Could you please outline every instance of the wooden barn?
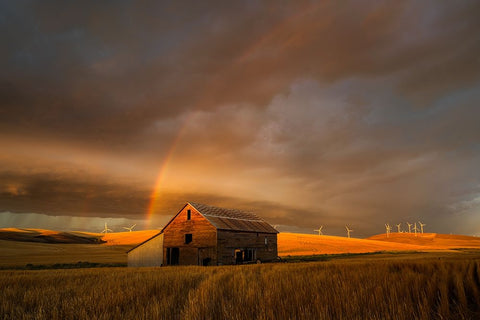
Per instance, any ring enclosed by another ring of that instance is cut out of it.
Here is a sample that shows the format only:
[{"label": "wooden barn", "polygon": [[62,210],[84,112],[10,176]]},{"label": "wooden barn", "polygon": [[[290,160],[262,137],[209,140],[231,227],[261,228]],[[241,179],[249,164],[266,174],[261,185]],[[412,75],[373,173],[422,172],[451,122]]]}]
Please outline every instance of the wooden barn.
[{"label": "wooden barn", "polygon": [[158,234],[128,251],[128,266],[134,267],[145,266],[180,265],[225,265],[274,261],[277,257],[277,235],[278,231],[265,221],[254,214],[234,209],[228,209],[190,202],[185,205],[165,226]]}]

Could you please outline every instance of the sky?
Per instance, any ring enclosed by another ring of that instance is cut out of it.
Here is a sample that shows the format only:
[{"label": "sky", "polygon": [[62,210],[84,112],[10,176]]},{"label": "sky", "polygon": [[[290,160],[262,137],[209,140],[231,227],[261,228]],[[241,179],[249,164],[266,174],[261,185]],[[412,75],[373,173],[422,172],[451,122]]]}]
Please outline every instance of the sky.
[{"label": "sky", "polygon": [[160,228],[189,201],[254,212],[283,231],[313,233],[321,224],[325,234],[345,235],[345,224],[354,230],[352,237],[364,237],[384,232],[384,225],[422,221],[427,232],[480,235],[480,2],[474,1],[63,1],[1,1],[0,5],[0,151],[0,226],[100,231],[106,221],[117,230],[137,222],[137,230]]}]

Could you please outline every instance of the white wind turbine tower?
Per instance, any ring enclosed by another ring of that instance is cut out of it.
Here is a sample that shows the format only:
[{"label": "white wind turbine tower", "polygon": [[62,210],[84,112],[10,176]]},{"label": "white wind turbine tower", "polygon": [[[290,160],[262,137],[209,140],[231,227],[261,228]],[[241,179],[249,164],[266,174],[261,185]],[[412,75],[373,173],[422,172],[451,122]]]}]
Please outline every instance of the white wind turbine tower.
[{"label": "white wind turbine tower", "polygon": [[427,225],[425,224],[423,224],[423,223],[419,221],[419,223],[421,230],[422,235],[424,232],[424,228],[423,227]]},{"label": "white wind turbine tower", "polygon": [[385,224],[386,230],[386,235],[388,238],[391,231],[391,228],[389,224],[387,224],[389,223]]},{"label": "white wind turbine tower", "polygon": [[408,225],[408,232],[411,233],[411,226],[413,225],[408,222],[405,223]]},{"label": "white wind turbine tower", "polygon": [[354,230],[348,228],[348,226],[345,226],[347,233],[347,237],[350,238],[350,233],[354,231]]},{"label": "white wind turbine tower", "polygon": [[414,225],[414,229],[413,227],[415,235],[417,238],[417,231],[419,231],[417,227],[417,223],[415,221]]},{"label": "white wind turbine tower", "polygon": [[130,232],[132,232],[133,228],[137,225],[135,224],[130,227],[122,227],[125,229],[129,231]]},{"label": "white wind turbine tower", "polygon": [[112,230],[107,227],[107,223],[105,221],[105,225],[104,230],[101,231],[101,233],[103,233],[107,234],[109,232],[113,232],[113,230]]},{"label": "white wind turbine tower", "polygon": [[401,233],[401,223],[397,224],[396,225],[398,234],[399,233]]},{"label": "white wind turbine tower", "polygon": [[323,227],[323,225],[321,226],[317,229],[313,231],[318,232],[318,235],[323,235],[322,231]]}]

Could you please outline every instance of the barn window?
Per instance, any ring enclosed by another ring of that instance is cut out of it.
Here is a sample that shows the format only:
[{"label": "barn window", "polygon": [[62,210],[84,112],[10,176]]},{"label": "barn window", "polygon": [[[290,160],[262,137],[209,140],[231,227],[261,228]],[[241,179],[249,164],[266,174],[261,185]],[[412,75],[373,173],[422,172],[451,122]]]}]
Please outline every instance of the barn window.
[{"label": "barn window", "polygon": [[255,250],[253,249],[246,249],[244,253],[244,261],[254,261],[255,259]]},{"label": "barn window", "polygon": [[192,242],[192,234],[185,234],[185,244],[188,244]]},{"label": "barn window", "polygon": [[268,239],[266,236],[264,242],[265,240],[265,246],[269,245],[268,244]]},{"label": "barn window", "polygon": [[191,210],[189,210],[191,209],[187,210],[187,220],[191,220]]}]

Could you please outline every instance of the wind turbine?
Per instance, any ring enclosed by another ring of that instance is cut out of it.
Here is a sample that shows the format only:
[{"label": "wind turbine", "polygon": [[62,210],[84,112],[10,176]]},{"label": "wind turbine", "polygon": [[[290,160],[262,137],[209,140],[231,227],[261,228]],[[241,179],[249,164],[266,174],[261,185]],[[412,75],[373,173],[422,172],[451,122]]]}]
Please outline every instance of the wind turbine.
[{"label": "wind turbine", "polygon": [[389,224],[387,224],[389,223],[385,224],[386,230],[386,234],[387,238],[388,238],[391,231],[391,228]]},{"label": "wind turbine", "polygon": [[348,226],[345,226],[347,233],[347,237],[350,238],[350,233],[354,231],[354,230],[348,228]]},{"label": "wind turbine", "polygon": [[411,226],[413,225],[408,222],[405,223],[408,225],[408,232],[411,233]]},{"label": "wind turbine", "polygon": [[401,223],[397,224],[396,223],[397,228],[397,232],[400,233],[401,233]]},{"label": "wind turbine", "polygon": [[101,231],[101,233],[103,233],[107,234],[109,232],[113,232],[113,230],[112,230],[107,227],[107,223],[105,221],[105,225],[104,230]]},{"label": "wind turbine", "polygon": [[417,227],[417,223],[415,221],[414,226],[414,230],[416,238],[417,236],[417,231],[419,231]]},{"label": "wind turbine", "polygon": [[421,230],[422,235],[424,232],[424,231],[423,227],[427,225],[425,224],[424,224],[419,221],[419,223]]},{"label": "wind turbine", "polygon": [[130,232],[132,232],[133,228],[137,225],[135,224],[130,227],[122,227],[125,229],[129,231]]},{"label": "wind turbine", "polygon": [[321,226],[317,229],[313,231],[318,232],[318,235],[323,235],[322,231],[323,227],[323,225]]}]

